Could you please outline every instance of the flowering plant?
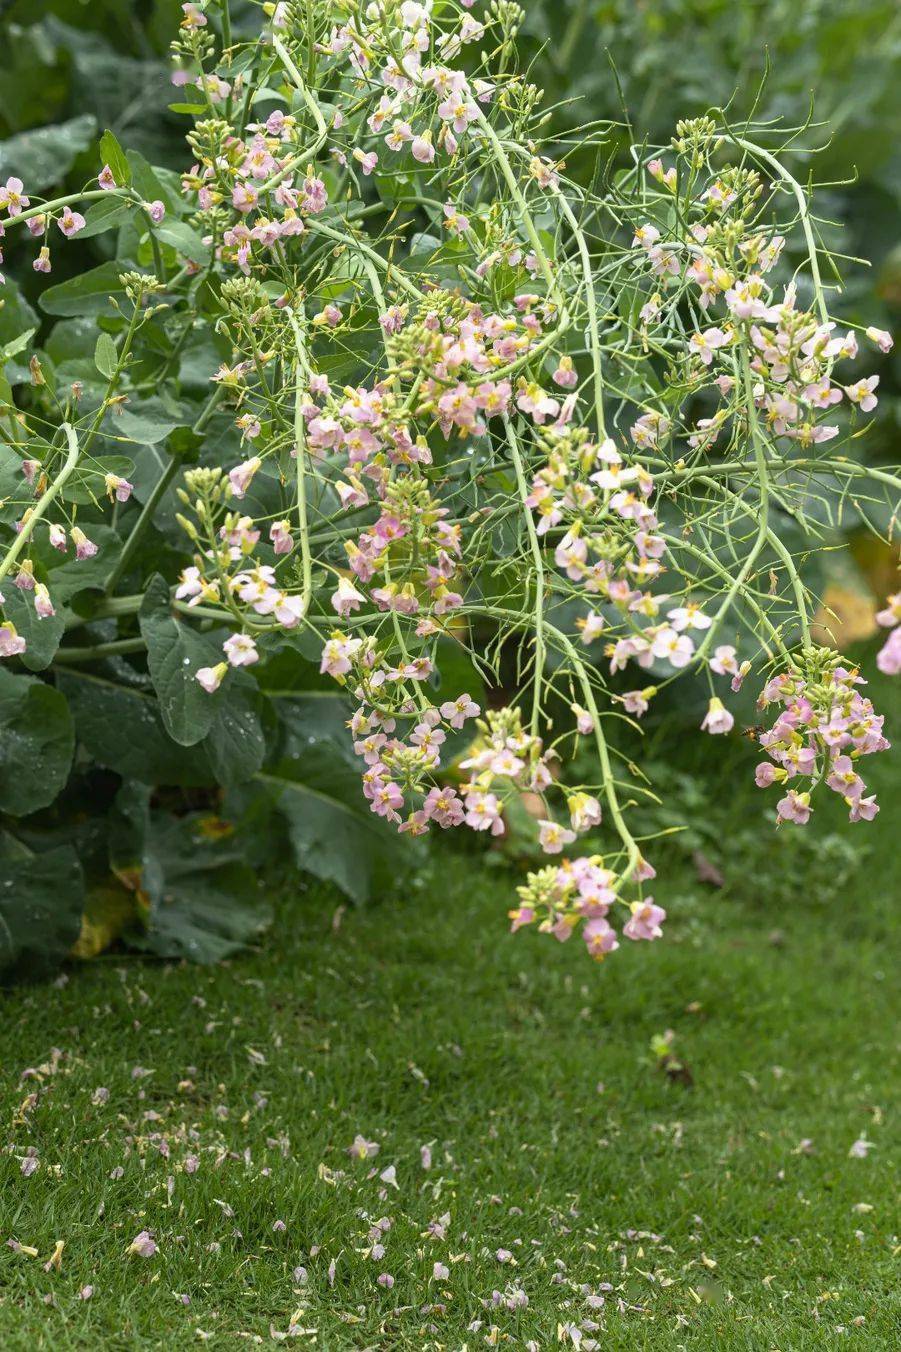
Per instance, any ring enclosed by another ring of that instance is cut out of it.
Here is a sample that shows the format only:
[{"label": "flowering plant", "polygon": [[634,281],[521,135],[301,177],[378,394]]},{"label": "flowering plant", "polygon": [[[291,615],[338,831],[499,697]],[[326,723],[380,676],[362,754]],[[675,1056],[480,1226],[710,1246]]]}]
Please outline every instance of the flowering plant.
[{"label": "flowering plant", "polygon": [[[285,814],[299,861],[359,895],[390,845],[377,819],[413,836],[454,827],[503,835],[507,802],[525,792],[540,803],[535,839],[552,863],[529,875],[511,919],[567,938],[578,929],[593,957],[660,934],[665,911],[646,890],[655,872],[629,825],[630,763],[619,765],[609,732],[619,722],[634,728],[662,688],[686,674],[709,683],[705,734],[730,731],[729,694],[756,680],[762,708],[778,706],[756,782],[781,785],[777,821],[804,824],[820,786],[842,795],[855,822],[878,811],[859,772],[860,758],[888,746],[858,670],[811,638],[812,588],[801,566],[843,514],[878,498],[895,512],[899,478],[849,454],[876,399],[879,376],[857,368],[859,337],[833,321],[810,197],[774,146],[792,137],[771,127],[733,129],[720,111],[679,125],[671,143],[586,189],[571,180],[540,95],[516,67],[517,4],[396,1],[263,4],[259,31],[233,31],[227,3],[187,4],[173,54],[191,158],[181,176],[154,169],[105,133],[97,181],[80,193],[39,203],[17,177],[0,189],[3,227],[35,236],[34,269],[48,274],[67,238],[118,230],[117,259],[44,291],[41,308],[61,321],[26,363],[32,331],[6,345],[0,523],[0,713],[6,725],[0,809],[20,819],[48,806],[91,758],[109,770],[142,894],[149,886],[150,786],[223,784],[231,810],[258,824],[262,801]],[[574,785],[565,770],[581,738],[594,746],[594,782]],[[497,706],[506,653],[517,666],[516,696]],[[892,347],[889,333],[872,327],[862,340],[874,354]],[[901,667],[896,628],[879,661],[885,671]],[[607,128],[589,125],[578,141],[602,154]],[[579,839],[604,830],[604,854],[579,852]],[[148,908],[157,929],[166,887],[158,882]],[[880,618],[897,624],[897,597]]]}]

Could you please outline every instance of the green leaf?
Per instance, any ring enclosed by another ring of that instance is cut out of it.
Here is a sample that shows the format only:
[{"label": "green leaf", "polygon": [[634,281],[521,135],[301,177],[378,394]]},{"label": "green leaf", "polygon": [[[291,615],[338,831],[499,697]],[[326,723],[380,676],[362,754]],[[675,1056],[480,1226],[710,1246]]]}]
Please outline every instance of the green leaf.
[{"label": "green leaf", "polygon": [[144,445],[155,445],[163,441],[176,429],[187,425],[187,416],[179,417],[178,413],[173,414],[159,399],[149,399],[137,402],[124,409],[116,421],[117,429],[129,439]]},{"label": "green leaf", "polygon": [[145,932],[128,935],[131,944],[161,956],[210,963],[221,960],[260,934],[271,920],[271,908],[261,897],[256,873],[243,863],[234,847],[203,829],[210,819],[197,815],[177,819],[161,813],[149,813],[141,847],[143,887],[151,901]]},{"label": "green leaf", "polygon": [[239,682],[239,672],[233,672],[218,693],[220,697],[212,725],[202,744],[218,782],[225,787],[231,787],[251,779],[262,765],[267,750],[258,708],[259,700],[252,677],[246,676],[247,686]]},{"label": "green leaf", "polygon": [[4,365],[20,352],[26,348],[31,338],[37,330],[34,328],[27,330],[5,344],[0,352],[0,366]]},{"label": "green leaf", "polygon": [[99,147],[102,160],[110,168],[117,186],[124,187],[131,183],[131,170],[126,155],[117,139],[111,130],[106,129],[100,139]]},{"label": "green leaf", "polygon": [[109,301],[111,296],[123,297],[124,290],[119,280],[121,274],[128,271],[132,265],[124,260],[106,262],[44,291],[39,298],[39,304],[44,313],[61,316],[97,315],[114,310]]},{"label": "green leaf", "polygon": [[121,538],[113,528],[103,523],[87,524],[85,532],[98,548],[97,555],[79,561],[71,555],[65,558],[54,550],[48,565],[48,584],[55,604],[65,603],[81,592],[92,589],[102,589],[108,575],[115,564],[122,547]]},{"label": "green leaf", "polygon": [[39,193],[62,180],[71,168],[78,154],[88,148],[95,134],[96,122],[92,115],[84,114],[61,123],[22,132],[7,139],[0,147],[0,175],[4,180],[10,175],[18,175],[26,184],[26,190]]},{"label": "green leaf", "polygon": [[77,856],[72,846],[64,846],[22,861],[10,859],[0,860],[0,973],[5,977],[33,979],[53,972],[67,956],[79,934],[84,900],[84,879]]},{"label": "green leaf", "polygon": [[142,199],[147,201],[162,200],[168,209],[172,209],[175,204],[160,178],[164,171],[156,169],[150,165],[143,155],[131,148],[127,153],[127,158],[132,174],[132,184]]},{"label": "green leaf", "polygon": [[77,738],[87,753],[100,764],[127,778],[151,785],[172,785],[193,786],[208,785],[214,780],[203,748],[186,750],[171,740],[164,727],[156,699],[150,694],[86,672],[72,669],[57,673],[57,685],[66,696],[75,724]]},{"label": "green leaf", "polygon": [[343,725],[347,709],[338,709],[322,699],[292,699],[283,717],[291,729],[283,756],[272,766],[257,774],[255,783],[263,785],[286,822],[297,864],[320,878],[332,880],[355,901],[364,903],[375,889],[395,876],[403,853],[396,834],[383,821],[372,814],[362,793],[359,765],[350,761],[351,753]]},{"label": "green leaf", "polygon": [[158,573],[148,583],[138,619],[142,635],[147,645],[148,665],[164,725],[172,738],[181,745],[191,746],[203,740],[213,723],[218,701],[204,690],[196,679],[198,668],[214,664],[222,658],[221,649],[209,636],[199,634],[173,617],[170,605],[169,587]]},{"label": "green leaf", "polygon": [[53,660],[64,632],[65,620],[60,606],[55,615],[43,619],[38,617],[34,604],[34,593],[22,590],[14,586],[7,586],[4,590],[5,601],[2,608],[6,618],[14,624],[19,634],[26,642],[26,649],[19,658],[30,671],[44,670]]},{"label": "green leaf", "polygon": [[4,345],[15,342],[26,329],[34,330],[40,318],[25,298],[12,278],[8,278],[2,289],[2,305],[0,305],[0,344]]},{"label": "green leaf", "polygon": [[68,777],[74,751],[74,727],[65,697],[51,686],[33,678],[14,674],[0,667],[0,810],[20,817],[49,805],[62,789]]},{"label": "green leaf", "polygon": [[105,199],[94,202],[85,213],[85,225],[78,233],[79,241],[92,237],[118,225],[130,210],[130,206],[117,195],[112,195]]},{"label": "green leaf", "polygon": [[158,239],[174,248],[178,254],[199,265],[206,265],[210,259],[210,250],[197,231],[193,230],[186,222],[167,218],[153,228]]},{"label": "green leaf", "polygon": [[112,378],[118,363],[118,352],[113,338],[107,332],[101,332],[97,339],[94,357],[95,365],[100,373],[108,379]]}]

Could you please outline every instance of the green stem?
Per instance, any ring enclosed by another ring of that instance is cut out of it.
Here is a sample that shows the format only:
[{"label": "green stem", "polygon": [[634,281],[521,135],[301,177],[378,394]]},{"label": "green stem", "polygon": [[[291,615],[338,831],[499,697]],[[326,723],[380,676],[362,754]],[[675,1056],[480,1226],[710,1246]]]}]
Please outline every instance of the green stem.
[{"label": "green stem", "polygon": [[509,419],[505,419],[505,430],[512,457],[535,570],[534,589],[534,616],[535,638],[534,683],[530,731],[534,737],[538,735],[540,718],[542,685],[546,656],[544,629],[544,565],[540,542],[538,538],[531,509],[527,506],[528,486],[516,436]]},{"label": "green stem", "polygon": [[305,347],[304,336],[299,322],[293,311],[288,311],[288,317],[294,333],[297,357],[295,365],[295,389],[294,432],[296,461],[297,511],[302,563],[302,596],[304,617],[309,609],[312,593],[312,565],[307,514],[306,487],[306,442],[303,412],[304,398],[304,389],[302,381],[302,370],[305,360]]},{"label": "green stem", "polygon": [[14,541],[0,564],[0,582],[6,576],[31,539],[35,526],[58,495],[76,467],[80,454],[80,449],[75,431],[69,423],[63,423],[62,428],[68,442],[68,455],[60,472],[31,511]]},{"label": "green stem", "polygon": [[108,656],[123,655],[146,650],[146,642],[141,636],[102,643],[94,646],[63,648],[58,649],[53,659],[54,665],[95,661]]}]

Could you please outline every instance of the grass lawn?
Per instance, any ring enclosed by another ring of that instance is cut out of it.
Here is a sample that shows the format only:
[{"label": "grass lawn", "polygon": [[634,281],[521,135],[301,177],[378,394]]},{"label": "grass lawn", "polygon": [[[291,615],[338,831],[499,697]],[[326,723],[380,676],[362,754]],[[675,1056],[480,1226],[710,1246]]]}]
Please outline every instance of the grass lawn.
[{"label": "grass lawn", "polygon": [[[786,876],[786,851],[765,835],[755,864],[730,871],[724,842],[726,888],[703,886],[686,858],[672,863],[656,891],[673,916],[665,943],[627,946],[598,968],[577,947],[504,929],[514,878],[479,855],[436,854],[408,887],[364,911],[339,911],[337,897],[314,885],[286,898],[264,949],[214,969],[146,963],[118,955],[70,971],[64,983],[5,994],[0,1038],[0,1346],[5,1349],[236,1347],[285,1337],[322,1349],[583,1345],[622,1349],[898,1347],[901,1321],[891,1273],[898,1249],[889,1113],[897,1029],[890,916],[898,885],[889,764],[870,768],[884,801],[850,891]],[[694,1081],[690,1086],[659,1071],[649,1041],[669,1028]],[[380,1148],[371,1160],[353,1160],[346,1150],[358,1133]],[[142,1230],[159,1246],[151,1257],[127,1252]],[[731,816],[735,829],[763,800],[743,797]]]}]

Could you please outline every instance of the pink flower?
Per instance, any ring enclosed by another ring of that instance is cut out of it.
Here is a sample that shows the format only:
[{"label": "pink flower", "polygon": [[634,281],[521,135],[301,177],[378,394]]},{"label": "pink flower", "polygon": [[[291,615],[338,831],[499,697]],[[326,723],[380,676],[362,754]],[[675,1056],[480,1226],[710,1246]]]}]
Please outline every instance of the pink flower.
[{"label": "pink flower", "polygon": [[98,548],[97,544],[91,541],[78,526],[73,526],[71,532],[71,537],[76,547],[76,560],[79,561],[95,556],[98,552]]},{"label": "pink flower", "polygon": [[874,794],[868,797],[847,798],[846,801],[850,808],[849,821],[853,823],[861,820],[872,821],[880,810]]},{"label": "pink flower", "polygon": [[326,642],[322,650],[320,672],[338,678],[344,676],[351,670],[352,659],[362,646],[362,640],[358,639],[348,638],[340,634],[336,634]]},{"label": "pink flower", "polygon": [[440,1261],[433,1262],[432,1280],[446,1280],[449,1276],[449,1267]]},{"label": "pink flower", "polygon": [[67,550],[67,539],[65,530],[61,525],[54,523],[49,526],[49,542],[52,547],[61,552],[65,553]]},{"label": "pink flower", "polygon": [[395,1284],[395,1278],[389,1272],[382,1272],[377,1279],[377,1283],[382,1287],[390,1290]]},{"label": "pink flower", "polygon": [[666,911],[654,903],[653,897],[649,896],[642,902],[635,901],[631,905],[632,915],[623,928],[623,935],[632,940],[652,940],[662,936],[661,926],[666,917]]},{"label": "pink flower", "polygon": [[291,534],[290,523],[286,520],[282,520],[271,523],[269,535],[275,555],[283,555],[291,553],[294,547],[294,542]]},{"label": "pink flower", "polygon": [[657,635],[654,640],[651,651],[655,657],[666,658],[675,669],[681,669],[688,665],[691,660],[694,650],[694,644],[687,634],[677,633],[675,629],[665,626]]},{"label": "pink flower", "polygon": [[777,805],[777,813],[779,820],[799,824],[807,824],[811,813],[809,793],[800,793],[790,789],[785,796]]},{"label": "pink flower", "polygon": [[470,219],[464,214],[460,213],[452,202],[446,202],[443,207],[446,228],[454,235],[459,235],[467,231],[470,226]]},{"label": "pink flower", "polygon": [[57,222],[58,226],[61,231],[67,238],[71,238],[85,227],[85,218],[77,212],[73,212],[69,207],[66,207]]},{"label": "pink flower", "polygon": [[711,697],[707,712],[701,724],[701,729],[715,735],[728,733],[734,727],[734,718],[717,697]]},{"label": "pink flower", "polygon": [[251,666],[259,660],[259,654],[254,640],[248,635],[240,633],[233,633],[222,645],[229,664],[233,667]]},{"label": "pink flower", "polygon": [[490,830],[492,835],[504,834],[504,825],[501,815],[500,803],[494,794],[468,787],[465,791],[466,798],[465,805],[466,809],[465,824],[477,831]]},{"label": "pink flower", "polygon": [[378,154],[374,151],[364,153],[361,149],[356,148],[353,153],[353,158],[357,161],[364,176],[370,176],[378,164]]},{"label": "pink flower", "polygon": [[105,486],[108,496],[112,499],[113,495],[121,503],[127,502],[132,494],[134,486],[127,480],[117,475],[109,473],[105,477]]},{"label": "pink flower", "polygon": [[561,388],[573,388],[578,384],[578,378],[571,357],[565,355],[560,358],[559,364],[552,375],[552,381]]},{"label": "pink flower", "polygon": [[596,917],[587,921],[583,927],[582,934],[590,955],[597,960],[602,960],[607,954],[616,950],[619,946],[615,932],[606,919],[602,917]]},{"label": "pink flower", "polygon": [[424,164],[431,164],[435,158],[435,151],[432,141],[432,132],[428,130],[421,135],[415,136],[411,144],[411,152],[416,160]]},{"label": "pink flower", "polygon": [[706,366],[711,365],[715,351],[727,345],[731,339],[718,327],[712,327],[702,332],[695,332],[689,341],[689,349],[699,355]]},{"label": "pink flower", "polygon": [[111,169],[108,164],[105,163],[98,177],[97,181],[100,188],[105,191],[109,191],[115,189],[117,185]]},{"label": "pink flower", "polygon": [[40,250],[38,256],[33,260],[32,265],[34,271],[47,274],[51,272],[51,266],[49,250],[48,246],[43,246]]},{"label": "pink flower", "polygon": [[47,586],[41,583],[37,583],[34,588],[34,601],[36,614],[41,619],[49,618],[54,616],[56,612],[51,600]]},{"label": "pink flower", "polygon": [[348,578],[342,576],[339,580],[337,589],[330,598],[331,604],[337,613],[343,617],[359,609],[366,599],[364,595],[358,590]]},{"label": "pink flower", "polygon": [[233,496],[240,499],[244,497],[254,476],[261,466],[262,460],[255,456],[233,468],[229,473],[228,477],[232,490]]},{"label": "pink flower", "polygon": [[9,621],[0,624],[0,658],[4,658],[18,655],[26,650],[26,640],[18,635],[14,625]]},{"label": "pink flower", "polygon": [[901,592],[887,597],[886,607],[878,612],[875,617],[878,624],[883,627],[890,628],[901,623]]},{"label": "pink flower", "polygon": [[772,763],[767,761],[759,764],[755,770],[755,783],[757,787],[762,788],[768,787],[776,781],[778,772]]},{"label": "pink flower", "polygon": [[249,212],[257,205],[258,195],[255,188],[243,182],[239,182],[232,188],[232,204],[235,209],[243,213]]},{"label": "pink flower", "polygon": [[149,1258],[155,1256],[158,1251],[158,1246],[148,1231],[143,1230],[133,1239],[126,1252],[145,1258]]},{"label": "pink flower", "polygon": [[147,202],[143,203],[144,208],[153,223],[157,224],[161,223],[166,214],[166,209],[164,204],[160,199],[156,199],[151,202]]},{"label": "pink flower", "polygon": [[623,705],[626,711],[638,717],[642,717],[649,707],[650,698],[656,693],[656,687],[650,687],[643,690],[635,690],[627,692],[622,696]]},{"label": "pink flower", "polygon": [[901,627],[894,628],[876,658],[876,663],[879,670],[888,675],[897,675],[901,670]]},{"label": "pink flower", "polygon": [[857,404],[862,412],[866,413],[876,407],[878,401],[874,392],[879,383],[880,378],[877,374],[870,377],[859,380],[855,384],[844,387],[851,402]]},{"label": "pink flower", "polygon": [[602,817],[602,809],[596,797],[583,793],[575,793],[570,795],[568,803],[572,828],[576,832],[582,832],[600,824]]},{"label": "pink flower", "polygon": [[887,354],[892,350],[893,344],[893,339],[890,332],[871,326],[865,330],[866,337],[878,347],[882,352]]},{"label": "pink flower", "polygon": [[454,789],[434,787],[429,792],[424,800],[422,810],[426,820],[434,820],[443,830],[460,825],[464,819],[464,808]]},{"label": "pink flower", "polygon": [[0,187],[0,210],[7,208],[10,217],[15,217],[30,205],[30,199],[23,194],[23,184],[21,179],[14,176],[8,178],[5,185]]},{"label": "pink flower", "polygon": [[544,853],[549,854],[559,854],[567,844],[572,843],[576,838],[576,832],[549,820],[540,820],[539,825],[539,843]]},{"label": "pink flower", "polygon": [[219,687],[228,669],[227,663],[223,662],[213,667],[199,668],[195,674],[195,678],[208,694],[214,693]]},{"label": "pink flower", "polygon": [[455,729],[462,729],[467,719],[478,717],[481,711],[479,705],[474,702],[468,694],[464,692],[456,700],[443,703],[440,707],[441,716]]},{"label": "pink flower", "polygon": [[380,1143],[373,1141],[368,1141],[358,1132],[352,1143],[347,1149],[347,1153],[354,1159],[363,1160],[372,1158],[379,1153],[380,1147]]},{"label": "pink flower", "polygon": [[736,649],[730,645],[718,645],[714,652],[714,656],[710,660],[710,669],[716,673],[721,675],[737,673],[738,669],[736,658]]},{"label": "pink flower", "polygon": [[342,317],[342,313],[339,307],[333,304],[327,304],[314,318],[313,322],[326,325],[331,328],[335,328],[341,321]]}]

